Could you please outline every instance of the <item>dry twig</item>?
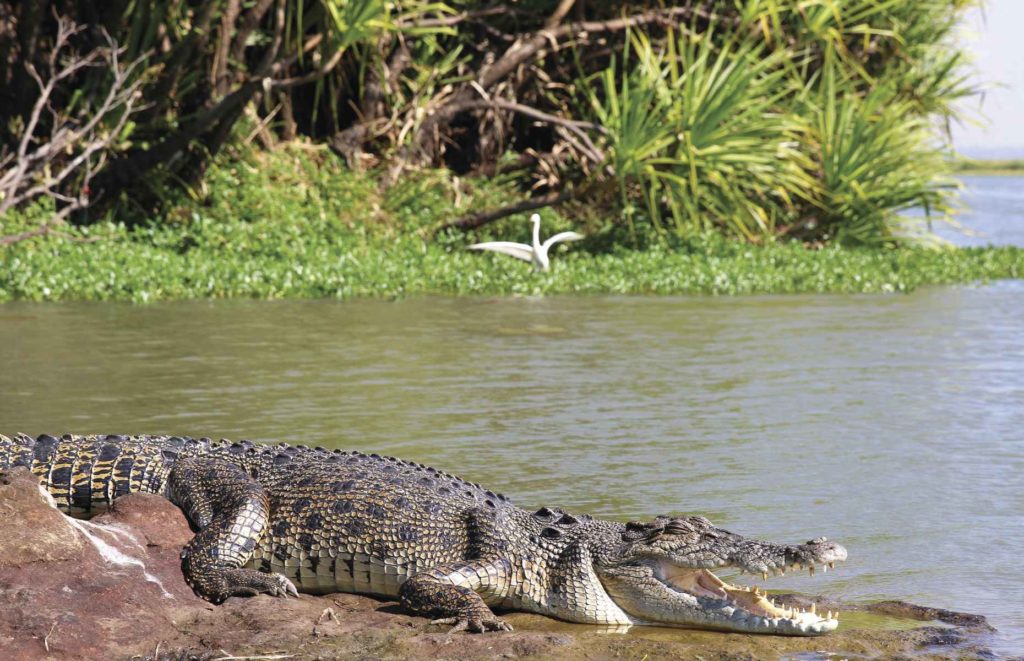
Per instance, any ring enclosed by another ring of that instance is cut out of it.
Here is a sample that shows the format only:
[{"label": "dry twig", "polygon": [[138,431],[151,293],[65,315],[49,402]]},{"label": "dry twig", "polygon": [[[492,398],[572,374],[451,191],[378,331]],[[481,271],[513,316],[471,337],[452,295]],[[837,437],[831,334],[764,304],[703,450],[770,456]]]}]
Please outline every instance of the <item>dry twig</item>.
[{"label": "dry twig", "polygon": [[[47,71],[41,73],[31,64],[26,65],[30,75],[38,85],[39,95],[32,108],[16,151],[12,154],[0,154],[0,215],[43,197],[53,198],[58,209],[50,218],[35,228],[19,233],[0,237],[0,246],[51,233],[54,227],[63,223],[70,214],[89,206],[92,192],[90,185],[94,176],[106,164],[111,148],[120,138],[131,116],[140,109],[140,79],[134,74],[141,60],[125,64],[119,59],[124,52],[106,32],[102,32],[106,45],[62,62],[71,39],[83,30],[66,17],[58,16],[58,34],[47,60]],[[81,71],[102,66],[113,77],[104,96],[95,107],[85,104],[78,110],[58,107],[57,89]]]},{"label": "dry twig", "polygon": [[435,229],[432,234],[436,235],[451,229],[457,229],[463,231],[475,229],[500,219],[514,214],[560,204],[573,198],[575,194],[571,191],[557,191],[535,197],[491,211],[473,213],[443,225]]}]

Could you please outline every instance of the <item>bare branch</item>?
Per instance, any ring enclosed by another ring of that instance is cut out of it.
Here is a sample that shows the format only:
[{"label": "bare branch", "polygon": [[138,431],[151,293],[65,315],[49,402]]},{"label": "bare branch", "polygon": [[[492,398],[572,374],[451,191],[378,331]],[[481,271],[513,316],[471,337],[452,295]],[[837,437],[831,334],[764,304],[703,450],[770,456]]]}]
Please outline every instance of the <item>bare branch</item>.
[{"label": "bare branch", "polygon": [[518,13],[516,9],[503,5],[478,10],[460,12],[453,15],[434,18],[400,21],[396,24],[399,29],[435,27],[453,27],[462,23],[498,15],[506,15]]},{"label": "bare branch", "polygon": [[575,194],[571,191],[557,191],[546,194],[487,212],[480,212],[468,215],[439,227],[432,233],[435,235],[451,229],[456,229],[464,231],[475,229],[500,219],[514,214],[560,204],[573,198]]},{"label": "bare branch", "polygon": [[[656,9],[616,19],[597,21],[560,22],[573,4],[563,0],[546,23],[555,27],[540,30],[515,42],[492,64],[482,69],[473,81],[464,84],[420,126],[415,141],[403,150],[402,159],[409,161],[429,161],[437,158],[443,139],[442,126],[450,122],[482,90],[485,97],[497,86],[522,66],[535,60],[548,50],[559,46],[562,40],[573,38],[583,39],[592,34],[624,31],[637,26],[660,23],[676,25],[682,18],[700,13],[699,9],[690,6]],[[578,132],[569,129],[578,138],[572,146],[592,160],[601,153],[588,138],[581,137]]]},{"label": "bare branch", "polygon": [[275,76],[283,72],[298,61],[300,57],[311,51],[315,48],[322,42],[324,37],[323,33],[318,33],[309,37],[304,43],[300,51],[278,61],[273,64],[270,69],[270,75]]},{"label": "bare branch", "polygon": [[[139,110],[141,79],[134,74],[142,59],[124,65],[120,58],[124,51],[104,32],[105,45],[60,64],[64,51],[68,50],[70,38],[82,30],[67,18],[58,16],[58,33],[47,59],[49,70],[43,74],[26,64],[28,71],[39,87],[39,95],[33,105],[15,156],[0,159],[0,166],[6,169],[0,173],[0,215],[43,197],[51,198],[59,208],[52,217],[37,227],[18,234],[0,237],[0,245],[9,245],[28,238],[54,233],[54,227],[63,224],[69,215],[90,205],[92,177],[107,163],[108,154],[120,137],[132,115]],[[104,95],[97,104],[83,103],[71,109],[58,107],[55,95],[59,85],[89,67],[101,67],[112,76]],[[50,119],[49,134],[41,130],[44,111]]]},{"label": "bare branch", "polygon": [[448,120],[463,112],[480,109],[495,108],[503,109],[536,119],[540,121],[562,127],[577,137],[581,142],[573,141],[576,148],[595,163],[601,163],[604,159],[604,154],[592,141],[584,129],[605,133],[605,128],[595,123],[558,117],[523,104],[496,99],[469,101],[445,107],[440,111],[448,115]]},{"label": "bare branch", "polygon": [[213,58],[213,62],[210,77],[210,82],[218,96],[224,95],[230,83],[230,78],[228,73],[230,56],[232,50],[233,30],[241,9],[239,0],[227,0],[227,4],[221,13],[221,23]]},{"label": "bare branch", "polygon": [[252,34],[259,26],[260,22],[275,0],[258,0],[248,12],[244,15],[242,19],[231,48],[231,58],[238,62],[242,62],[244,58],[246,46],[248,45],[249,38]]},{"label": "bare branch", "polygon": [[0,236],[0,246],[4,246],[11,245],[30,238],[47,235],[54,233],[56,226],[63,224],[68,216],[78,208],[73,205],[68,205],[61,209],[49,219],[40,225],[30,230],[15,234],[3,236]]},{"label": "bare branch", "polygon": [[563,24],[552,28],[547,28],[536,33],[526,41],[511,48],[479,77],[478,82],[485,88],[489,88],[505,77],[519,66],[535,58],[549,45],[571,35],[622,31],[634,27],[654,23],[674,22],[681,18],[692,14],[695,9],[688,7],[673,7],[645,12],[617,19],[602,21],[586,21]]},{"label": "bare branch", "polygon": [[286,89],[318,80],[322,78],[332,71],[341,61],[346,50],[338,48],[328,60],[315,70],[301,76],[272,81],[270,85],[273,90]]},{"label": "bare branch", "polygon": [[561,0],[560,4],[547,20],[543,29],[549,31],[555,29],[561,22],[575,4],[575,0]]}]

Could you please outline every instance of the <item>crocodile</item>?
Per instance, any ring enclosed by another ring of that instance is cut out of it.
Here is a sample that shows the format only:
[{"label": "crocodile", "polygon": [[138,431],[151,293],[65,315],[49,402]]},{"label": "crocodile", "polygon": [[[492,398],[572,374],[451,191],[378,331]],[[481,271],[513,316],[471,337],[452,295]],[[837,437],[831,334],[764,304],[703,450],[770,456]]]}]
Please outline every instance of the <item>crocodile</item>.
[{"label": "crocodile", "polygon": [[822,537],[797,545],[782,545],[744,537],[717,527],[701,516],[664,516],[625,523],[603,520],[549,506],[530,511],[517,507],[505,496],[428,466],[387,456],[296,445],[167,436],[61,435],[0,435],[0,468],[27,466],[65,514],[83,518],[106,509],[115,498],[137,491],[164,495],[184,512],[196,533],[180,554],[183,576],[196,594],[216,604],[234,596],[351,592],[397,599],[407,611],[470,632],[512,630],[491,608],[535,612],[568,621],[617,627],[639,624],[787,635],[819,635],[836,629],[839,615],[777,606],[762,589],[725,582],[711,571],[727,568],[764,577],[799,569],[831,568],[848,557],[845,548]]}]

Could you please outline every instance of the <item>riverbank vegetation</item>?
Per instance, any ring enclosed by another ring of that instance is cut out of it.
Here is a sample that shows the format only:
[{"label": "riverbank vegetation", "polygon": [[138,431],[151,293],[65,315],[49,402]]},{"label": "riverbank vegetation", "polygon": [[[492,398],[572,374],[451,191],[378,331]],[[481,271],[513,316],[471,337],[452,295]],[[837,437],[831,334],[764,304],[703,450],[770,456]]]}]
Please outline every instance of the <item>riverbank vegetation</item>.
[{"label": "riverbank vegetation", "polygon": [[[967,251],[936,248],[921,220],[900,215],[911,207],[940,218],[949,211],[956,187],[941,128],[956,119],[954,102],[974,91],[952,31],[970,0],[924,0],[920,2],[709,0],[658,5],[551,0],[490,3],[364,0],[171,0],[153,6],[121,1],[98,6],[61,0],[24,4],[0,2],[0,299],[151,299],[205,296],[337,296],[430,293],[896,291],[931,283],[1020,276],[1020,252],[1010,249]],[[536,275],[523,265],[463,251],[473,240],[526,238],[525,213],[542,209],[546,228],[585,230],[589,240],[560,250],[551,274]]]},{"label": "riverbank vegetation", "polygon": [[56,205],[42,232],[66,219],[81,226],[113,217],[120,222],[159,221],[171,190],[201,186],[212,159],[233,145],[249,141],[269,149],[299,137],[334,150],[354,168],[371,167],[385,189],[422,168],[445,168],[462,177],[504,174],[517,182],[507,197],[450,219],[455,229],[473,229],[515,212],[557,204],[567,216],[596,207],[635,234],[642,225],[661,235],[714,231],[755,243],[782,237],[808,242],[888,243],[901,237],[899,211],[914,207],[945,214],[953,187],[938,128],[957,118],[953,103],[974,91],[952,31],[970,0],[779,2],[775,0],[698,0],[657,5],[561,0],[521,0],[512,3],[363,0],[171,0],[153,5],[118,0],[98,6],[62,0],[28,3],[0,0],[0,165],[9,169],[0,181],[0,212],[47,197]]},{"label": "riverbank vegetation", "polygon": [[[271,152],[252,151],[245,155],[222,155],[209,169],[204,186],[178,198],[158,223],[128,225],[105,222],[17,242],[0,251],[0,300],[152,300],[213,297],[319,297],[597,293],[646,294],[735,294],[809,292],[902,292],[926,285],[1024,277],[1024,248],[960,249],[918,246],[839,246],[773,240],[755,244],[710,231],[666,238],[642,227],[629,239],[629,229],[596,212],[586,220],[587,240],[559,248],[549,273],[535,273],[530,265],[504,256],[467,251],[465,235],[446,232],[424,241],[454,216],[476,206],[501,202],[518,188],[514,178],[458,178],[443,170],[420,171],[382,192],[374,172],[356,173],[332,152],[294,145]],[[528,241],[529,227],[523,215],[503,219],[474,233],[481,241],[497,237]],[[543,211],[545,229],[553,232],[580,226],[579,218],[570,219],[551,209]],[[50,211],[38,206],[5,227],[8,232],[30,227]]]},{"label": "riverbank vegetation", "polygon": [[955,171],[960,174],[967,175],[997,175],[1024,176],[1024,159],[958,159],[955,163]]}]

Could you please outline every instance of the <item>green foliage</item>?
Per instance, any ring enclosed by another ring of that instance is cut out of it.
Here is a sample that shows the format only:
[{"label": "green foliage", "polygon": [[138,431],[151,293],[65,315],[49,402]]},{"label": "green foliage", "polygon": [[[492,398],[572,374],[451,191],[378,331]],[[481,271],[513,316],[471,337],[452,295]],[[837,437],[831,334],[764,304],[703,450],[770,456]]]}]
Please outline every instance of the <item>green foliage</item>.
[{"label": "green foliage", "polygon": [[717,46],[711,33],[697,36],[685,31],[676,38],[670,35],[665,51],[657,52],[648,38],[638,33],[630,40],[634,56],[628,52],[618,80],[613,65],[602,74],[603,87],[590,93],[596,116],[608,132],[610,157],[626,209],[639,196],[656,228],[664,227],[663,215],[669,215],[676,229],[683,232],[725,228],[732,234],[752,240],[773,232],[778,217],[788,215],[794,196],[806,197],[816,188],[806,160],[795,148],[799,124],[775,109],[792,90],[780,53],[766,54],[760,46],[732,38]]},{"label": "green foliage", "polygon": [[139,302],[186,298],[383,297],[425,295],[664,294],[753,294],[813,292],[904,292],[925,285],[1024,277],[1024,248],[1007,248],[933,250],[922,248],[873,249],[832,247],[814,252],[794,243],[754,246],[705,235],[693,237],[691,250],[672,250],[666,247],[593,254],[580,250],[558,255],[549,273],[536,274],[526,265],[502,256],[471,253],[455,246],[426,244],[410,235],[388,241],[350,231],[296,235],[288,223],[256,228],[238,224],[227,227],[199,219],[189,231],[100,225],[88,233],[96,243],[81,243],[52,238],[24,243],[0,253],[0,300],[129,300]]},{"label": "green foliage", "polygon": [[[976,0],[699,0],[691,2],[576,2],[570,13],[562,0],[480,4],[461,0],[290,0],[283,2],[231,0],[106,3],[100,11],[89,2],[18,3],[0,0],[12,34],[37,34],[37,39],[13,40],[1,64],[0,155],[15,152],[39,89],[29,70],[44,71],[56,38],[54,14],[66,16],[84,28],[69,43],[69,56],[90,52],[105,32],[124,48],[123,61],[137,60],[143,105],[97,172],[95,185],[68,185],[62,196],[88,187],[92,204],[132,206],[136,216],[149,216],[183,187],[195,191],[214,185],[201,177],[220,150],[259,138],[266,148],[299,135],[344,154],[350,163],[383,168],[388,180],[426,165],[449,166],[461,174],[494,172],[523,154],[517,185],[496,207],[535,193],[573,193],[582,208],[598,207],[610,222],[629,224],[619,236],[636,242],[648,226],[665,237],[714,230],[757,244],[785,236],[806,242],[891,243],[908,235],[898,212],[913,205],[944,214],[950,189],[940,145],[943,128],[956,118],[956,101],[975,92],[964,52],[953,41],[957,20]],[[61,81],[54,99],[70,108],[95,108],[112,83],[104,67],[84,67]],[[44,112],[35,143],[43,144],[55,128]]]},{"label": "green foliage", "polygon": [[934,132],[927,119],[914,112],[913,104],[886,87],[876,86],[864,95],[853,93],[847,81],[837,80],[836,67],[828,60],[823,70],[824,82],[806,110],[813,123],[809,144],[820,153],[821,183],[816,204],[821,210],[820,217],[805,222],[814,222],[823,239],[837,238],[849,242],[874,243],[892,240],[905,230],[906,219],[897,217],[897,212],[916,207],[941,215],[949,213],[948,193],[958,185],[944,176],[949,170],[946,153],[935,146]]},{"label": "green foliage", "polygon": [[[179,298],[385,297],[423,295],[525,295],[591,293],[646,294],[738,294],[804,292],[901,292],[925,285],[1024,276],[1024,248],[943,249],[830,246],[817,251],[792,242],[756,246],[708,231],[649,243],[646,249],[626,249],[618,239],[599,233],[583,242],[558,248],[549,273],[535,273],[529,265],[504,256],[467,251],[467,237],[450,236],[426,242],[418,231],[509,194],[509,181],[457,180],[445,171],[427,171],[406,179],[386,194],[379,189],[372,173],[354,174],[333,154],[297,148],[267,154],[255,152],[233,159],[221,157],[209,171],[207,191],[179,198],[160,221],[128,228],[110,220],[63,234],[34,238],[0,249],[0,300],[129,300],[139,302]],[[0,220],[0,233],[14,233],[34,225],[53,210],[38,205]],[[479,239],[528,235],[525,215],[504,220]],[[566,228],[567,219],[545,210],[545,229],[553,232]]]},{"label": "green foliage", "polygon": [[635,32],[624,48],[622,59],[594,77],[583,73],[580,81],[593,116],[604,128],[608,161],[626,218],[632,221],[640,208],[658,230],[669,228],[682,233],[715,228],[756,243],[778,235],[820,242],[837,238],[848,243],[891,243],[916,235],[900,211],[919,206],[942,218],[949,210],[949,197],[955,186],[947,177],[949,156],[937,128],[955,117],[953,102],[976,91],[967,80],[964,54],[950,41],[958,12],[972,3],[954,0],[928,0],[912,3],[889,0],[813,0],[797,3],[768,0],[746,0],[705,29],[692,27],[658,40]]}]

